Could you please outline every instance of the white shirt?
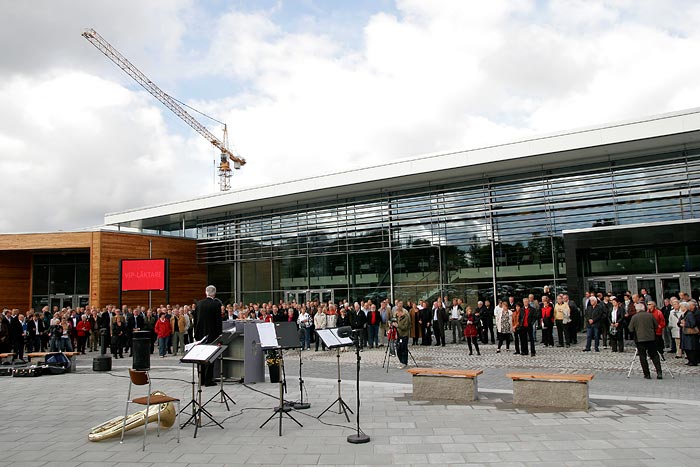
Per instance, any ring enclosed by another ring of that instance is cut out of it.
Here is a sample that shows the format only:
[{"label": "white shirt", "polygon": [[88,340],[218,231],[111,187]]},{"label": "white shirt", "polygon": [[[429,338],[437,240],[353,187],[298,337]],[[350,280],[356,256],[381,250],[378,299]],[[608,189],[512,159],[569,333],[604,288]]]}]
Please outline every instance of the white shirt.
[{"label": "white shirt", "polygon": [[458,305],[454,305],[451,310],[451,318],[454,319],[459,319],[460,317],[461,311]]}]

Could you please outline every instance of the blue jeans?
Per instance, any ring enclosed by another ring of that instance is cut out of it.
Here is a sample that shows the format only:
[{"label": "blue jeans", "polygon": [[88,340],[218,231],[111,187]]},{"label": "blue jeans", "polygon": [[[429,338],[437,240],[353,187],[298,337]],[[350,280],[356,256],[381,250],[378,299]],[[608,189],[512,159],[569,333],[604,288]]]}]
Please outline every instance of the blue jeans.
[{"label": "blue jeans", "polygon": [[309,327],[302,327],[299,331],[299,335],[300,345],[301,349],[310,349],[310,331],[311,331]]},{"label": "blue jeans", "polygon": [[591,343],[593,338],[595,338],[595,351],[599,351],[600,331],[600,327],[588,325],[587,328],[587,338],[585,350],[591,351]]},{"label": "blue jeans", "polygon": [[379,324],[371,325],[372,324],[368,325],[369,339],[368,346],[369,344],[370,348],[374,347],[378,347],[379,343]]},{"label": "blue jeans", "polygon": [[162,356],[166,356],[168,349],[168,337],[164,337],[162,338],[158,338],[159,350],[159,355]]}]

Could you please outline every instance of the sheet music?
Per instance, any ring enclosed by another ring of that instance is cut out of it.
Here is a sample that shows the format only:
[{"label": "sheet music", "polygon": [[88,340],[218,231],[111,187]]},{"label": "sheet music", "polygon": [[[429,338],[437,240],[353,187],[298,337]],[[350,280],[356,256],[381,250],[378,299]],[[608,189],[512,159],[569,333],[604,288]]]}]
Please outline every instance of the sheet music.
[{"label": "sheet music", "polygon": [[352,345],[353,343],[352,339],[347,337],[339,337],[337,328],[332,328],[330,329],[322,329],[316,330],[318,335],[324,342],[328,347],[338,347]]},{"label": "sheet music", "polygon": [[274,323],[270,322],[271,323],[257,323],[256,325],[260,339],[260,343],[262,348],[275,348],[279,346],[275,329]]},{"label": "sheet music", "polygon": [[185,353],[189,352],[193,347],[199,344],[205,340],[208,337],[206,336],[201,339],[201,340],[190,343],[185,345]]},{"label": "sheet music", "polygon": [[189,360],[195,360],[204,361],[209,359],[220,347],[216,345],[211,345],[201,344],[193,347],[193,349],[182,358]]}]

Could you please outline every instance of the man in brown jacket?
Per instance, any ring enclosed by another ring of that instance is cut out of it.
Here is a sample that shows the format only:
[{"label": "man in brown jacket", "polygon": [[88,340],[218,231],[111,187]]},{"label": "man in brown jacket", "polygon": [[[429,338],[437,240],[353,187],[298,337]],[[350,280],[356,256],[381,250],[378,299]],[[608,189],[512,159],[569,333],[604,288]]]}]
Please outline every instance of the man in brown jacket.
[{"label": "man in brown jacket", "polygon": [[647,360],[647,355],[652,359],[657,375],[657,379],[662,379],[662,373],[659,355],[656,346],[656,332],[657,322],[652,313],[641,311],[634,314],[629,324],[629,330],[634,333],[635,341],[640,361],[645,379],[651,379],[649,366]]}]

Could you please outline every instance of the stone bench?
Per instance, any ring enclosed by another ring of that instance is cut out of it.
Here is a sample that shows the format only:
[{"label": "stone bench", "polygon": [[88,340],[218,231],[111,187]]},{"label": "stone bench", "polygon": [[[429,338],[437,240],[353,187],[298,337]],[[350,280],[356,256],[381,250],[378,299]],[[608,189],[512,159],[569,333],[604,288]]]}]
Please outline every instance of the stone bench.
[{"label": "stone bench", "polygon": [[33,352],[25,355],[31,363],[32,358],[45,358],[48,354],[63,353],[70,360],[71,364],[69,372],[75,372],[77,367],[76,356],[80,354],[80,352]]},{"label": "stone bench", "polygon": [[515,406],[565,409],[588,410],[589,406],[589,395],[588,384],[595,376],[591,374],[567,374],[519,372],[505,375],[513,380],[513,402]]},{"label": "stone bench", "polygon": [[483,373],[483,370],[433,369],[435,368],[412,368],[405,371],[412,374],[413,400],[446,400],[460,402],[470,402],[478,400],[478,393],[477,376]]}]

